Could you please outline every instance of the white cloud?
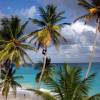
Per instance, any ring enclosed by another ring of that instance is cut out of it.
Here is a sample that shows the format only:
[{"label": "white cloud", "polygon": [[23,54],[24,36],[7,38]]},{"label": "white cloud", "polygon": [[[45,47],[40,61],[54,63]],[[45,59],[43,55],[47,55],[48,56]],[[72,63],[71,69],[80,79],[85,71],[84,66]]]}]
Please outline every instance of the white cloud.
[{"label": "white cloud", "polygon": [[[51,58],[53,63],[60,62],[58,63],[63,62],[88,62],[89,60],[90,50],[91,52],[94,37],[95,29],[95,27],[89,25],[85,25],[84,22],[77,21],[77,22],[73,24],[70,26],[65,26],[61,31],[66,38],[70,43],[69,44],[65,44],[61,45],[59,52],[58,50],[57,52],[55,48],[54,47],[54,46],[49,47],[48,50],[48,54]],[[67,18],[68,22],[72,22],[76,18],[86,13],[86,11],[84,11],[81,7],[77,5],[77,0],[73,0],[73,2],[70,0],[44,0],[43,2],[46,6],[47,2],[50,4],[50,2],[55,4],[58,5],[59,10],[57,11],[62,10],[60,11],[64,10],[66,11],[65,16],[67,16]],[[100,63],[100,40],[100,36],[98,36],[96,50],[94,58],[94,61],[99,61]],[[36,12],[36,8],[32,7],[31,7],[27,9],[23,9],[19,12],[21,12],[21,15],[29,17],[29,16],[33,17],[33,14],[31,14],[33,8],[34,10],[35,8],[35,12]],[[42,55],[40,50],[38,53],[34,53],[28,52],[33,59],[34,62],[34,60],[38,61],[42,59]]]},{"label": "white cloud", "polygon": [[[93,43],[95,28],[89,25],[84,25],[84,23],[82,22],[78,22],[70,26],[66,26],[62,28],[61,32],[63,36],[65,36],[68,41],[70,41],[70,43],[68,44],[61,44],[59,51],[56,50],[54,46],[49,47],[48,50],[48,55],[51,57],[52,61],[52,62],[56,63],[71,62],[88,62],[89,60],[91,48]],[[98,35],[96,50],[95,56],[94,57],[94,61],[95,61],[99,62],[100,58],[99,60],[100,54],[99,56],[100,48],[100,40],[99,42],[100,35]],[[36,61],[38,61],[42,59],[41,51],[40,50],[37,54],[35,53],[30,53],[30,55],[33,59],[34,61],[34,57]]]},{"label": "white cloud", "polygon": [[[68,44],[61,45],[59,52],[57,52],[55,48],[53,46],[48,49],[48,52],[54,63],[61,62],[88,62],[89,60],[89,58],[91,47],[93,43],[95,28],[89,25],[84,25],[84,23],[82,22],[78,22],[70,26],[65,26],[61,31],[61,32],[66,38],[67,39],[72,43]],[[99,47],[97,44],[96,51],[94,58],[94,61],[99,61],[98,57],[100,56],[98,55],[100,51]],[[100,42],[97,43],[100,45]],[[100,36],[98,37],[99,39],[100,37]]]},{"label": "white cloud", "polygon": [[89,25],[84,25],[84,23],[83,22],[79,22],[79,21],[75,23],[70,26],[68,26],[68,25],[63,28],[62,27],[61,33],[63,33],[63,34],[66,38],[67,39],[72,43],[70,44],[76,44],[87,45],[91,45],[93,42],[95,30],[95,28]]},{"label": "white cloud", "polygon": [[35,6],[31,6],[31,7],[26,9],[22,9],[20,10],[20,14],[25,17],[33,17],[36,12],[36,7]]},{"label": "white cloud", "polygon": [[91,32],[95,33],[95,28],[89,25],[85,25],[84,22],[77,21],[77,22],[71,25],[71,28],[77,32],[77,33],[81,34],[82,32],[89,31],[93,31]]}]

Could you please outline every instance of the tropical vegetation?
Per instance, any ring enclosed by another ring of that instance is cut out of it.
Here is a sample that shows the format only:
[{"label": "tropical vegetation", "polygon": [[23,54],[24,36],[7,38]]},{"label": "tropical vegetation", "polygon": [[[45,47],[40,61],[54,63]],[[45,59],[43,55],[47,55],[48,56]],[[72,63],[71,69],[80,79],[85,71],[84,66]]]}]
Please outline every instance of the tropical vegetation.
[{"label": "tropical vegetation", "polygon": [[[30,51],[36,50],[33,47],[28,44],[25,43],[25,40],[22,39],[24,34],[24,30],[26,26],[28,23],[28,21],[27,21],[23,24],[21,26],[21,21],[17,16],[13,16],[10,18],[3,18],[1,21],[0,37],[0,62],[2,62],[8,59],[11,59],[9,60],[17,66],[15,67],[19,67],[22,64],[26,64],[30,62],[33,63],[33,62],[30,57],[27,53],[26,50],[32,50]],[[26,58],[27,56],[27,60]]]},{"label": "tropical vegetation", "polygon": [[61,28],[65,25],[68,24],[66,25],[71,25],[68,23],[61,23],[62,20],[65,19],[64,14],[64,12],[57,12],[57,7],[53,5],[47,5],[45,8],[41,7],[39,8],[40,14],[40,19],[30,19],[33,23],[34,24],[38,25],[39,26],[39,30],[38,28],[35,32],[33,32],[26,37],[31,37],[30,42],[33,41],[34,41],[35,46],[39,49],[40,48],[42,48],[42,53],[44,57],[43,66],[43,68],[40,76],[39,83],[37,87],[40,88],[40,84],[45,68],[46,59],[47,55],[47,49],[50,44],[54,44],[54,45],[58,50],[59,43],[62,41],[66,42],[66,40],[60,32]]},{"label": "tropical vegetation", "polygon": [[[45,70],[44,71],[41,81],[47,83],[49,82],[49,77],[54,77],[54,73],[55,65],[51,63],[51,59],[50,58],[46,58]],[[41,70],[37,73],[36,78],[36,82],[38,82],[41,74],[43,63],[44,62],[38,62],[40,63],[36,64],[36,69]]]},{"label": "tropical vegetation", "polygon": [[95,51],[97,38],[98,36],[99,31],[100,33],[100,0],[90,0],[92,1],[84,0],[77,0],[80,2],[78,4],[82,7],[86,9],[87,11],[87,13],[86,14],[79,17],[75,20],[75,22],[80,19],[84,19],[86,24],[88,21],[92,21],[95,20],[96,22],[96,33],[94,37],[93,48],[93,50],[91,52],[89,64],[88,69],[86,75],[86,79],[88,75],[91,68],[93,58]]},{"label": "tropical vegetation", "polygon": [[47,95],[45,94],[47,93],[42,91],[29,89],[29,90],[33,91],[37,94],[42,96],[43,98],[43,94],[45,95],[46,99],[44,97],[44,100],[49,100],[49,96],[52,97],[50,96],[54,96],[54,98],[50,100],[56,100],[54,99],[59,100],[100,100],[100,94],[96,94],[91,96],[89,94],[89,90],[91,89],[93,80],[96,74],[95,73],[91,74],[86,78],[88,79],[84,79],[84,77],[82,77],[82,69],[79,67],[72,67],[66,64],[65,65],[60,67],[59,70],[56,70],[55,75],[56,76],[58,77],[56,79],[53,77],[48,78],[50,79],[48,83],[46,83],[46,84],[53,94],[54,95],[49,95],[51,94]]},{"label": "tropical vegetation", "polygon": [[0,78],[1,78],[0,86],[2,91],[2,95],[6,97],[6,99],[11,88],[13,91],[13,93],[16,98],[16,93],[17,87],[21,87],[21,86],[17,81],[17,80],[22,79],[23,79],[23,76],[17,76],[16,74],[16,70],[10,62],[10,60],[5,60],[7,61],[3,64],[2,68],[3,67],[1,70],[1,74]]},{"label": "tropical vegetation", "polygon": [[[96,20],[96,32],[93,45],[93,49],[91,53],[91,58],[89,64],[87,73],[85,78],[81,75],[82,71],[83,70],[79,67],[72,67],[66,64],[63,66],[59,67],[55,70],[55,65],[51,63],[51,59],[48,56],[48,48],[53,44],[58,51],[60,43],[67,43],[67,42],[66,38],[62,35],[61,30],[64,25],[70,25],[70,23],[66,23],[62,20],[65,19],[64,14],[64,12],[59,12],[56,6],[51,4],[46,6],[47,7],[39,7],[39,17],[35,19],[36,18],[29,18],[29,20],[23,23],[20,19],[20,18],[16,16],[6,17],[1,19],[0,22],[0,61],[1,73],[0,80],[1,78],[0,85],[0,90],[2,91],[2,95],[6,97],[6,99],[11,88],[13,91],[14,96],[16,97],[16,93],[17,87],[21,87],[21,86],[17,81],[17,79],[23,79],[23,77],[21,76],[16,76],[16,70],[15,65],[18,69],[23,63],[25,65],[29,63],[33,65],[33,61],[30,56],[29,57],[28,51],[33,51],[31,52],[37,51],[40,49],[42,49],[43,58],[43,62],[38,63],[38,69],[39,71],[36,76],[37,88],[38,89],[28,89],[29,91],[33,91],[37,94],[41,96],[45,100],[100,100],[100,95],[99,93],[92,96],[90,96],[89,91],[90,90],[92,86],[92,82],[96,74],[94,73],[89,75],[88,73],[89,73],[91,66],[95,48],[96,44],[97,35],[100,31],[100,0],[93,0],[90,2],[86,0],[77,0],[79,1],[79,5],[83,7],[88,11],[85,15],[81,16],[75,20],[75,22],[80,19],[84,18],[85,19],[85,23],[94,19]],[[38,26],[38,29],[30,33],[25,33],[25,30],[29,22],[30,20],[33,24]],[[39,90],[41,82],[41,81],[44,82],[51,92],[44,92]],[[26,42],[28,38],[29,42]]]}]

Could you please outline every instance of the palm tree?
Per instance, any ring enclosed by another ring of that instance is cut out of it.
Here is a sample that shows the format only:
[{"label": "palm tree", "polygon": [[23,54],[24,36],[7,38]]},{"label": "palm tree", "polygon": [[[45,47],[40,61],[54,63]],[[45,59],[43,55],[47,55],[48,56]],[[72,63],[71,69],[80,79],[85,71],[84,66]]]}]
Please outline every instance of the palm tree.
[{"label": "palm tree", "polygon": [[[44,71],[41,81],[42,81],[46,83],[50,82],[49,81],[49,77],[53,77],[54,73],[54,64],[51,64],[51,59],[50,58],[46,58],[45,70]],[[37,66],[40,71],[37,73],[36,78],[36,82],[39,82],[39,79],[41,74],[43,63],[41,61],[36,67],[37,69]]]},{"label": "palm tree", "polygon": [[65,12],[57,12],[57,7],[56,7],[53,5],[47,5],[46,8],[41,7],[39,8],[40,14],[40,19],[31,19],[33,23],[34,24],[38,25],[40,28],[34,32],[33,32],[27,36],[28,37],[26,38],[31,37],[30,43],[32,41],[33,43],[33,40],[35,45],[38,49],[42,48],[42,52],[44,60],[43,63],[43,67],[40,77],[39,82],[39,86],[38,86],[40,89],[40,84],[45,68],[46,59],[47,53],[47,49],[50,44],[54,44],[54,45],[58,50],[59,43],[63,40],[65,43],[66,41],[66,39],[61,35],[60,31],[62,26],[64,26],[66,24],[70,25],[68,24],[70,23],[61,23],[61,21],[66,17],[63,17],[64,13]]},{"label": "palm tree", "polygon": [[33,50],[31,51],[36,50],[33,47],[25,43],[26,42],[22,40],[22,39],[24,35],[24,30],[26,26],[28,23],[28,21],[27,21],[23,24],[21,24],[21,20],[16,16],[12,16],[11,18],[3,18],[1,21],[1,26],[2,28],[0,30],[0,38],[1,36],[0,41],[0,62],[2,62],[8,59],[12,61],[11,62],[16,64],[16,67],[20,67],[18,66],[23,63],[26,64],[28,63],[27,60],[32,62],[33,63],[31,59],[27,53],[26,50]]},{"label": "palm tree", "polygon": [[[43,99],[45,100],[50,100],[48,99],[49,97],[50,96],[50,97],[53,96],[55,96],[53,97],[57,100],[100,100],[100,93],[98,94],[94,94],[96,95],[89,96],[89,91],[91,88],[92,82],[96,74],[94,73],[88,76],[87,79],[84,79],[82,76],[82,69],[79,67],[72,67],[66,64],[63,66],[62,66],[56,70],[55,75],[56,77],[57,75],[57,78],[53,77],[48,78],[50,79],[48,83],[46,83],[46,84],[50,90],[53,95],[50,95],[50,94],[49,92],[49,95],[47,95],[46,96],[45,92],[39,90],[29,89],[30,90],[41,96],[43,95],[43,96],[47,97],[47,99]],[[54,100],[54,99],[50,99],[53,100]]]},{"label": "palm tree", "polygon": [[15,75],[16,71],[13,67],[13,65],[11,65],[10,60],[7,60],[3,66],[3,67],[1,71],[1,76],[2,82],[1,80],[0,86],[2,91],[2,95],[6,97],[6,100],[8,95],[8,94],[10,90],[10,88],[12,88],[14,96],[16,97],[16,89],[17,87],[21,87],[21,85],[16,81],[19,79],[23,79],[23,77],[21,76],[17,76]]},{"label": "palm tree", "polygon": [[86,79],[88,75],[91,68],[93,58],[95,51],[96,42],[98,33],[100,32],[100,0],[91,0],[90,2],[86,0],[77,0],[80,2],[78,4],[84,8],[88,11],[88,13],[82,16],[81,16],[74,21],[76,21],[83,18],[85,19],[85,22],[90,21],[94,19],[96,20],[96,33],[94,38],[93,49],[91,52],[89,64],[88,69],[86,75]]},{"label": "palm tree", "polygon": [[[57,77],[55,80],[52,76],[50,79],[49,83],[47,83],[47,85],[51,90],[51,92],[56,93],[55,96],[61,100],[97,100],[92,98],[96,97],[94,98],[98,97],[100,100],[100,94],[99,94],[95,96],[89,97],[88,92],[89,94],[89,90],[91,87],[91,81],[92,83],[94,76],[95,78],[95,74],[92,74],[85,79],[83,78],[82,80],[81,75],[82,71],[81,68],[75,67],[70,67],[70,66],[65,64],[64,66],[60,67],[60,69],[55,73],[55,77],[56,75]],[[91,98],[93,99],[90,99]]]}]

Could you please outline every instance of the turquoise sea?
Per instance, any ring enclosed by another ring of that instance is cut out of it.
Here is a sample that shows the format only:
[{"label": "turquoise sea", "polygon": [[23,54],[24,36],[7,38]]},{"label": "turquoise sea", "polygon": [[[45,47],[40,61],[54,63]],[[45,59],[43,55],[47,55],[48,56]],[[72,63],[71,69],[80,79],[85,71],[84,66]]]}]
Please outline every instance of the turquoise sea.
[{"label": "turquoise sea", "polygon": [[[19,69],[17,69],[16,75],[21,75],[25,78],[22,80],[18,80],[18,83],[19,81],[22,85],[23,86],[27,88],[34,88],[35,86],[35,77],[37,73],[37,72],[40,70],[36,69],[36,65],[35,68],[30,65],[26,67],[21,66]],[[90,95],[98,93],[100,93],[100,63],[93,63],[92,66],[90,74],[91,73],[96,72],[97,74],[95,79],[94,79],[90,93]],[[83,71],[82,75],[85,76],[88,64],[86,63],[72,63],[74,64],[69,64],[74,67],[80,66],[83,70]],[[56,69],[60,67],[58,66],[62,66],[63,68],[63,64],[59,63],[56,64]],[[46,85],[42,83],[41,88],[43,88],[47,89]]]}]

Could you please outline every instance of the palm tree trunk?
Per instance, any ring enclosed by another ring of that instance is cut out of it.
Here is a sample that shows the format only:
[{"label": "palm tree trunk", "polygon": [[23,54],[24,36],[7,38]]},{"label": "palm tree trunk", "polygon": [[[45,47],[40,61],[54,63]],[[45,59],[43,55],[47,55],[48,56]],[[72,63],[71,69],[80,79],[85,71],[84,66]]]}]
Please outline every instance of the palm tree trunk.
[{"label": "palm tree trunk", "polygon": [[91,69],[93,58],[95,53],[96,43],[99,31],[99,26],[100,28],[99,24],[100,26],[100,19],[98,17],[97,20],[97,24],[96,31],[94,39],[93,46],[91,47],[93,47],[91,52],[90,55],[90,59],[87,72],[85,78],[87,78],[89,73]]},{"label": "palm tree trunk", "polygon": [[44,56],[43,59],[43,64],[42,71],[40,76],[39,81],[37,85],[37,89],[40,89],[41,82],[45,69],[46,62],[47,54],[47,50],[44,55],[42,56]]}]

